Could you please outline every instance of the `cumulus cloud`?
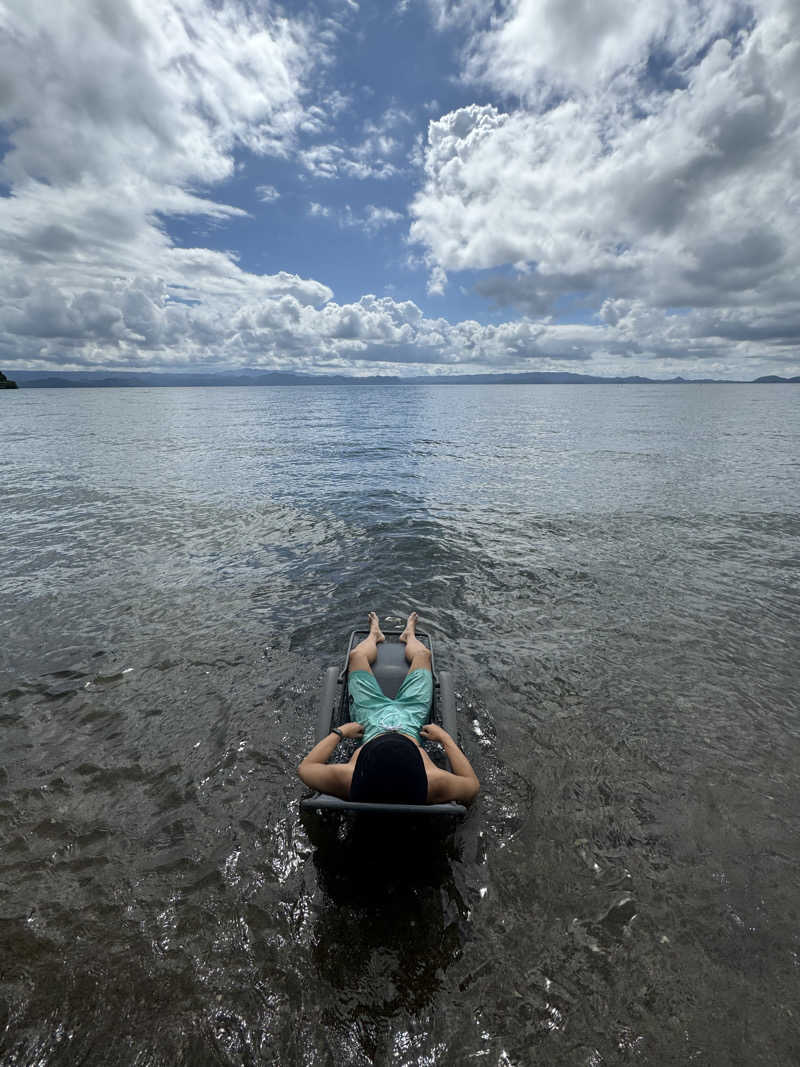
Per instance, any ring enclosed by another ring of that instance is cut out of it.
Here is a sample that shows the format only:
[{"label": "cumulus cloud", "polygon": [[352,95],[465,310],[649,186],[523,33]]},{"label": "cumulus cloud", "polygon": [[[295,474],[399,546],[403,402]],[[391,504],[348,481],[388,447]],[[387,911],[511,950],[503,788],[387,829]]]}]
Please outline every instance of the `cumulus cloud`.
[{"label": "cumulus cloud", "polygon": [[[689,327],[701,332],[690,341],[693,351],[719,354],[718,324],[743,342],[751,338],[744,325],[758,315],[762,322],[800,321],[800,219],[796,189],[800,158],[800,10],[788,0],[766,0],[747,8],[720,0],[673,3],[651,0],[633,6],[618,0],[576,5],[547,0],[514,0],[490,26],[473,32],[465,49],[464,76],[516,97],[520,105],[508,110],[494,104],[465,106],[430,123],[424,154],[424,182],[411,207],[411,238],[424,246],[434,287],[441,287],[442,271],[523,267],[484,278],[478,287],[498,305],[544,316],[564,294],[578,295],[597,312],[607,297],[654,309],[652,351],[684,351]],[[667,309],[678,307],[698,312],[673,323]],[[598,316],[606,335],[622,328]],[[774,339],[779,345],[792,333],[780,325]],[[644,329],[639,313],[623,320]]]},{"label": "cumulus cloud", "polygon": [[[100,0],[91,6],[72,0],[56,5],[36,0],[0,11],[0,119],[7,124],[8,149],[0,166],[0,178],[11,190],[0,201],[0,357],[4,362],[123,365],[207,359],[207,345],[234,343],[229,322],[232,311],[254,300],[319,308],[333,296],[325,285],[284,273],[264,278],[242,271],[232,255],[201,248],[175,248],[159,221],[165,217],[199,215],[219,219],[244,215],[242,209],[217,202],[195,191],[232,175],[237,146],[262,155],[290,155],[303,117],[311,53],[324,58],[324,46],[311,47],[314,25],[228,0],[212,5],[196,0]],[[262,185],[260,198],[273,201],[278,190]]]},{"label": "cumulus cloud", "polygon": [[300,21],[257,14],[227,1],[212,7],[200,0],[149,0],[144,4],[125,0],[103,0],[88,6],[75,0],[53,4],[36,0],[14,6],[5,13],[0,58],[5,90],[0,97],[0,120],[13,123],[12,147],[3,160],[2,176],[11,184],[33,178],[62,184],[87,178],[117,181],[121,167],[167,185],[186,180],[216,182],[232,173],[231,147],[238,142],[255,152],[285,154],[302,115],[301,88],[308,69],[309,29]]},{"label": "cumulus cloud", "polygon": [[566,3],[561,0],[517,0],[505,5],[505,17],[473,35],[466,49],[465,74],[471,78],[488,81],[505,92],[535,100],[552,96],[554,92],[575,91],[592,94],[615,85],[618,90],[632,89],[652,64],[668,68],[676,81],[717,38],[735,35],[737,26],[744,26],[750,15],[749,5],[733,0],[640,0],[635,5],[616,0],[595,0],[591,3]]},{"label": "cumulus cloud", "polygon": [[[278,7],[230,0],[67,0],[57,5],[33,0],[0,8],[0,115],[7,147],[0,171],[0,361],[7,366],[248,366],[401,371],[580,367],[618,371],[622,360],[639,371],[652,358],[664,369],[769,353],[776,364],[797,352],[800,245],[798,126],[800,67],[798,15],[786,0],[762,0],[750,11],[719,0],[690,0],[668,6],[645,0],[627,21],[622,0],[554,7],[550,0],[508,0],[488,23],[485,4],[430,0],[440,24],[465,35],[462,75],[495,102],[468,105],[434,120],[419,153],[421,184],[412,206],[412,237],[429,272],[429,294],[443,294],[452,271],[483,270],[478,289],[488,301],[516,317],[510,322],[451,321],[426,315],[414,302],[370,295],[342,305],[327,284],[289,272],[261,276],[243,269],[235,254],[174,244],[164,220],[192,215],[219,224],[247,213],[212,196],[213,187],[238,173],[237,152],[280,158],[313,179],[407,179],[415,134],[411,113],[393,101],[377,119],[356,124],[354,142],[318,142],[351,99],[343,89],[314,94],[342,29],[335,20],[284,14]],[[368,203],[336,209],[313,200],[307,213],[370,235],[396,233],[402,216],[391,207]],[[580,322],[557,322],[554,309],[565,295],[585,310]],[[562,18],[572,11],[571,35],[553,35],[547,21]],[[279,199],[276,186],[254,186],[265,204]]]}]

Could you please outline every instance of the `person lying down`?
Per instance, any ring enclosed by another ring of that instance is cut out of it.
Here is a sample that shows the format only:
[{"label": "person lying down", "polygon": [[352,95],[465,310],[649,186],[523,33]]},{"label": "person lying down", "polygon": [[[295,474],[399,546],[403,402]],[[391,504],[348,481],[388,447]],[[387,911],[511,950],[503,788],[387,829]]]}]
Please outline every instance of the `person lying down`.
[{"label": "person lying down", "polygon": [[[411,613],[400,639],[404,644],[409,670],[395,698],[391,700],[384,695],[371,668],[377,657],[377,647],[384,639],[377,614],[369,612],[369,635],[350,652],[348,664],[348,689],[351,699],[352,720],[333,730],[311,750],[298,767],[299,778],[311,788],[346,800],[377,803],[431,804],[455,801],[468,804],[478,795],[480,784],[468,760],[455,741],[441,726],[427,723],[433,695],[433,682],[430,651],[415,635],[417,612]],[[452,773],[437,767],[420,746],[421,738],[441,743],[452,767]],[[338,744],[345,737],[363,740],[354,754],[345,764],[328,764]]]}]

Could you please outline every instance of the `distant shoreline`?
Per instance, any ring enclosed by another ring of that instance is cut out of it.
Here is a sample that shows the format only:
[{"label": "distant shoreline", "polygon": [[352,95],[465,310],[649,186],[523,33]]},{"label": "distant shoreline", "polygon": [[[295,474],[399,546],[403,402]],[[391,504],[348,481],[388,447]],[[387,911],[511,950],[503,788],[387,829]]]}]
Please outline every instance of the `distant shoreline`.
[{"label": "distant shoreline", "polygon": [[342,375],[314,375],[248,370],[237,372],[202,373],[140,372],[43,372],[23,370],[9,370],[19,388],[121,388],[184,387],[248,387],[402,385],[579,385],[632,384],[636,385],[753,384],[799,384],[800,376],[789,378],[769,375],[750,380],[712,379],[653,379],[639,376],[607,377],[561,372],[527,372],[512,374],[439,375],[407,377],[373,375],[366,377],[353,377]]}]

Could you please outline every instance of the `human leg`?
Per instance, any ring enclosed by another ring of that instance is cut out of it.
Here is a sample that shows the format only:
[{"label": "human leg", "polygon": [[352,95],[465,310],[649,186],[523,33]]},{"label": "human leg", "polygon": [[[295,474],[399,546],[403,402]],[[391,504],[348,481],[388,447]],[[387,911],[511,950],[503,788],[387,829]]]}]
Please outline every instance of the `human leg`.
[{"label": "human leg", "polygon": [[361,743],[365,743],[381,731],[380,722],[382,716],[391,703],[383,693],[373,673],[359,668],[348,674],[349,713],[351,721],[360,723],[365,727]]},{"label": "human leg", "polygon": [[371,665],[377,657],[377,645],[385,640],[384,636],[380,629],[378,615],[373,611],[368,613],[370,628],[368,636],[351,650],[348,660],[348,668],[350,672],[361,670],[371,673]]},{"label": "human leg", "polygon": [[375,612],[370,612],[368,616],[370,625],[369,633],[360,643],[353,648],[348,657],[348,691],[350,699],[350,716],[352,721],[359,722],[365,727],[362,744],[376,734],[375,721],[388,703],[371,669],[371,665],[377,659],[377,645],[384,641],[384,636],[380,629],[378,617]]},{"label": "human leg", "polygon": [[405,629],[400,636],[400,641],[405,642],[405,656],[409,664],[409,672],[416,670],[431,670],[431,651],[416,637],[415,628],[418,617],[417,612],[412,612],[408,617]]},{"label": "human leg", "polygon": [[398,715],[397,728],[403,732],[411,734],[420,740],[420,732],[423,726],[430,721],[433,696],[433,677],[430,668],[418,667],[408,672],[394,700],[394,706]]},{"label": "human leg", "polygon": [[414,734],[419,741],[421,727],[429,721],[433,695],[432,658],[430,650],[416,637],[415,628],[418,617],[416,612],[412,612],[408,618],[406,626],[399,639],[405,643],[405,655],[409,665],[409,670],[395,698],[396,706],[400,709],[405,721],[408,725],[406,732]]}]

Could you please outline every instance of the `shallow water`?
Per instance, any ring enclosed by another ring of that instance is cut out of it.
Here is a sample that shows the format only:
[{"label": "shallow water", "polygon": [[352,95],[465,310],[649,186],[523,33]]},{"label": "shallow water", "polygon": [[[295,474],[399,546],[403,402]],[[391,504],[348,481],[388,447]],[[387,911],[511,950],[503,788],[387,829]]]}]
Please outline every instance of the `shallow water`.
[{"label": "shallow water", "polygon": [[[0,1055],[4,1064],[429,1064],[798,1063],[797,1000],[800,961],[798,580],[800,553],[800,436],[792,387],[366,387],[297,389],[19,390],[0,404],[3,469],[1,568],[0,773]],[[438,664],[455,672],[462,743],[484,785],[476,806],[451,835],[383,833],[301,817],[295,765],[309,747],[323,668],[340,660],[349,633],[373,606],[392,625],[414,606],[434,638]]]}]

